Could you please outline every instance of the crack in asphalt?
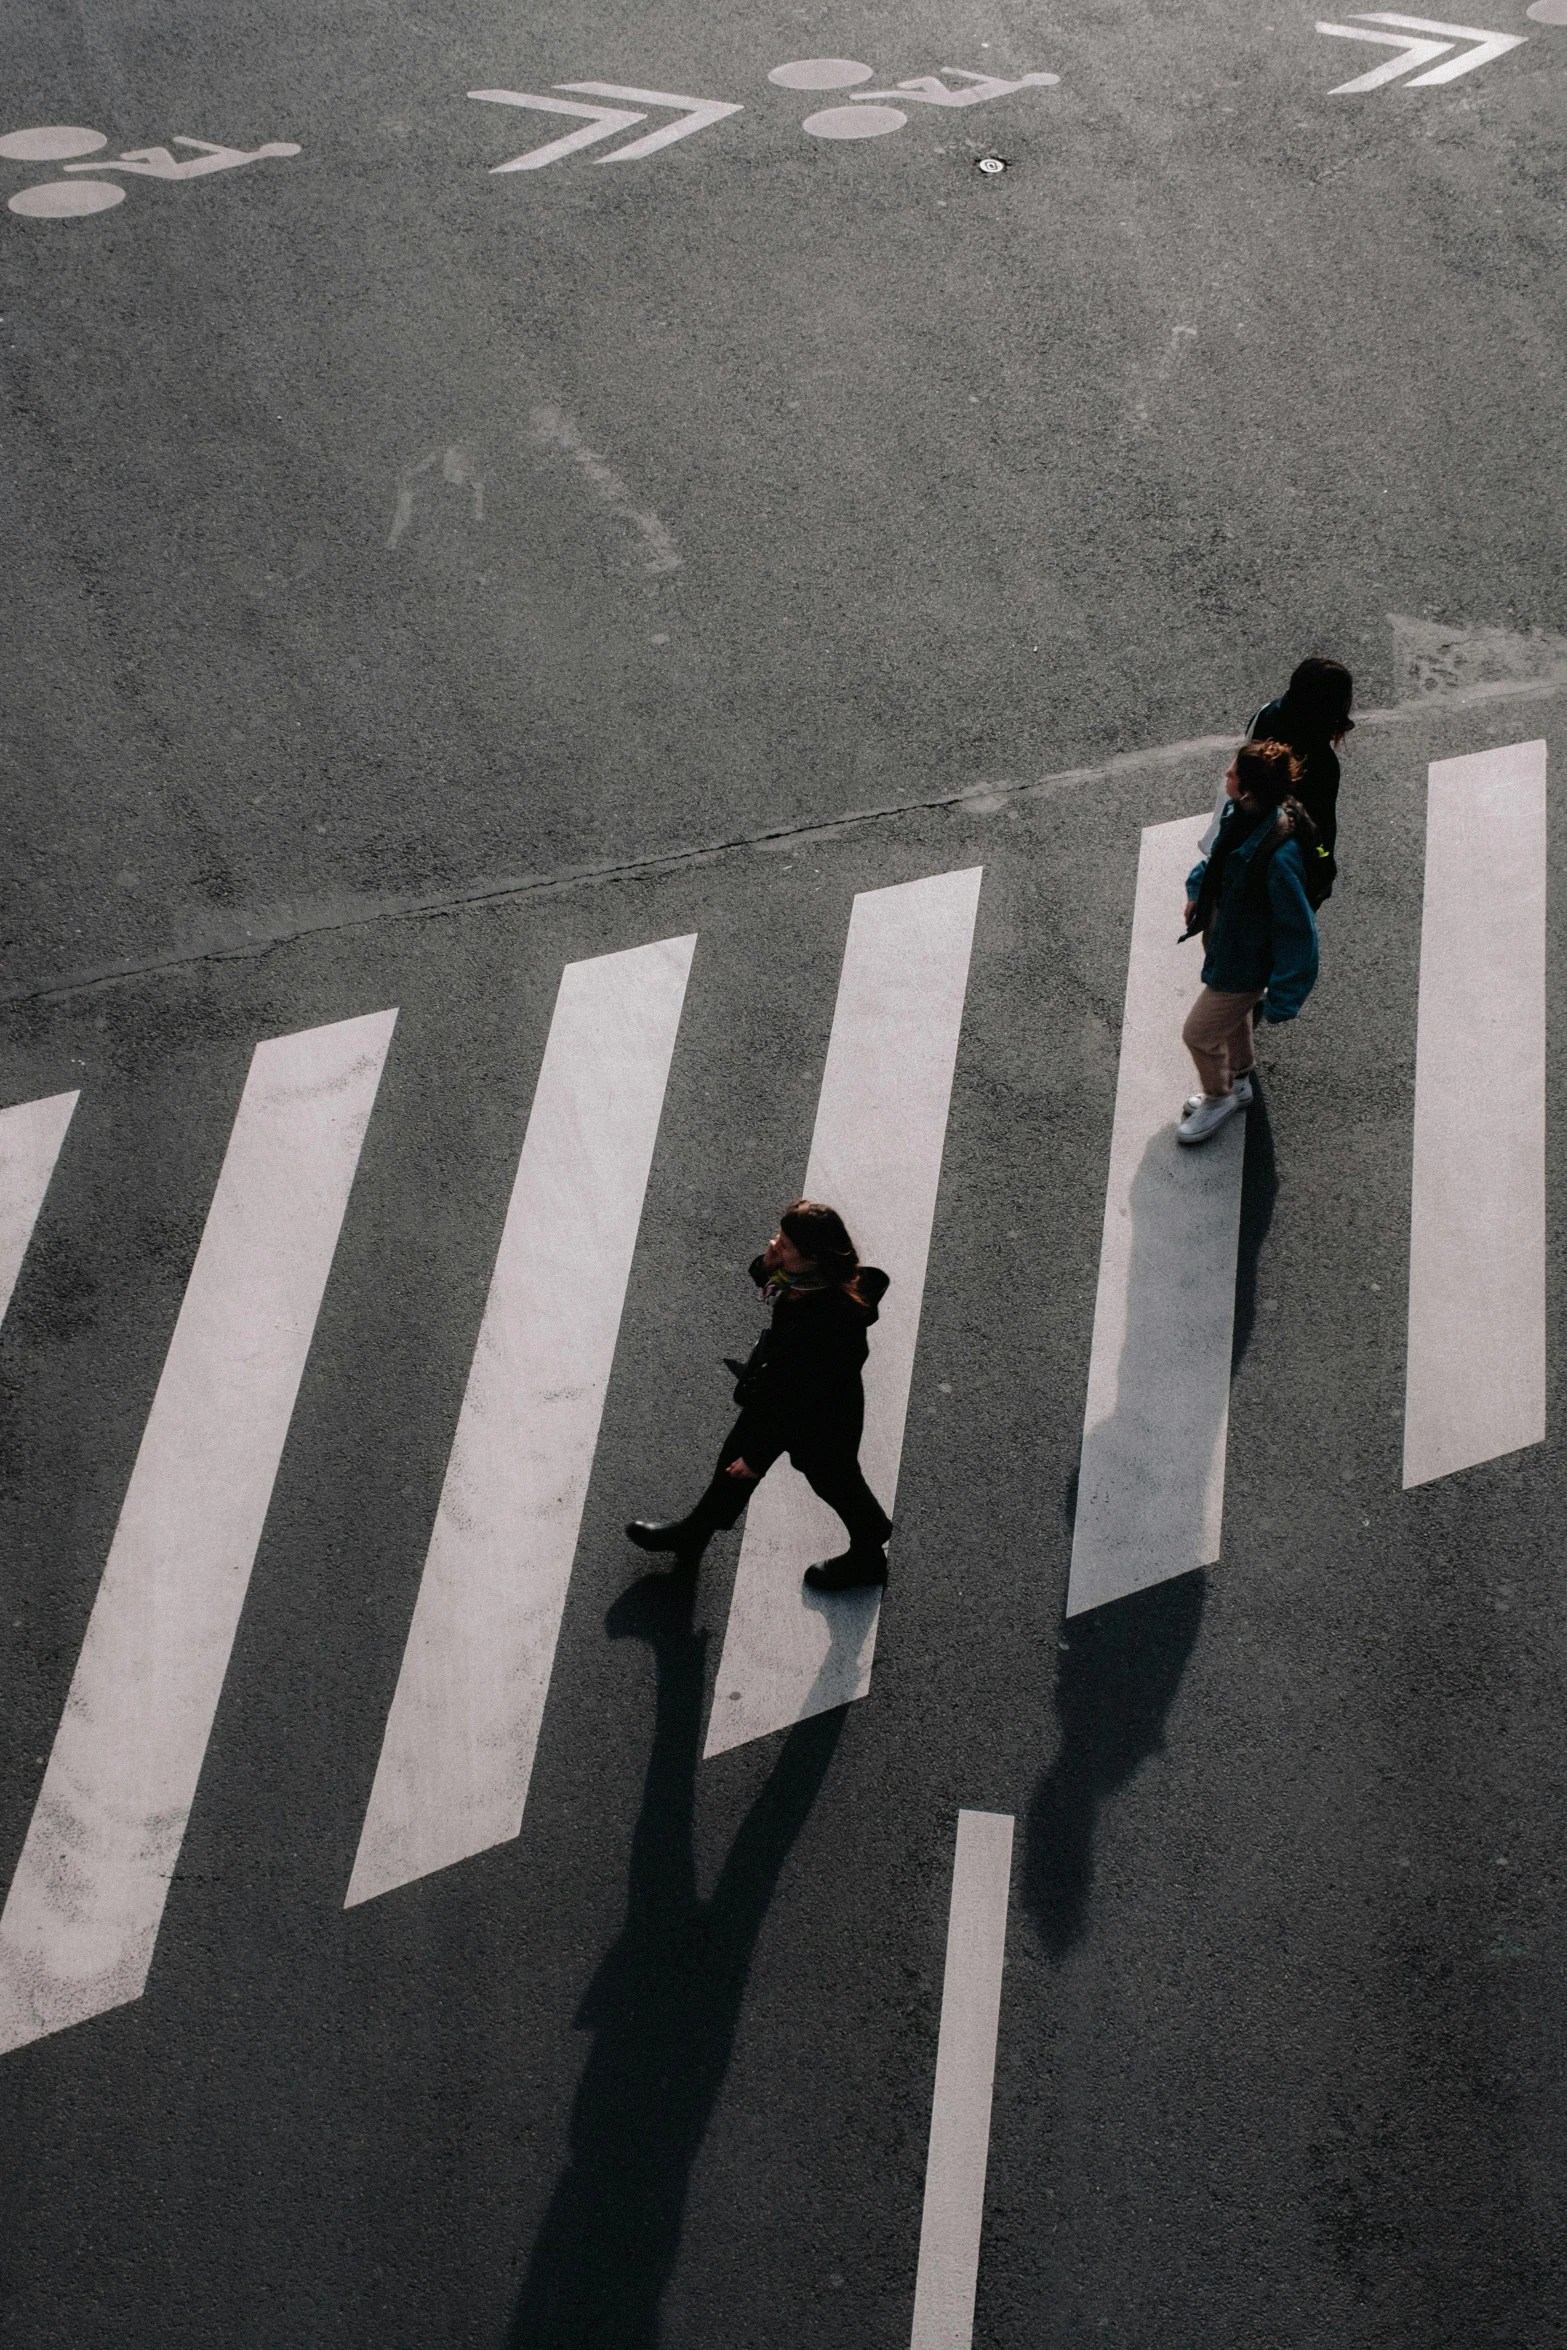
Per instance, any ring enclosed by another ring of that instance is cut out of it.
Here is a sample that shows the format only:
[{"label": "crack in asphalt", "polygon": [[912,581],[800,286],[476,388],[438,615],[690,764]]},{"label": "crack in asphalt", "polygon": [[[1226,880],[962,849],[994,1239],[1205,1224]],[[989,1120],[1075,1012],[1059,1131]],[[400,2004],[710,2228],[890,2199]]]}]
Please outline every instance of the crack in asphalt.
[{"label": "crack in asphalt", "polygon": [[[946,808],[988,815],[1021,800],[1181,764],[1190,758],[1230,753],[1238,737],[1232,731],[1114,755],[1096,763],[1029,780],[1000,780],[642,855],[476,885],[464,890],[370,901],[349,901],[225,940],[0,988],[0,1007],[58,998],[127,980],[214,962],[258,957],[311,936],[392,922],[450,917],[473,909],[580,888],[660,876],[740,853],[773,850],[782,844],[831,838],[850,829]],[[1356,730],[1383,728],[1495,702],[1548,698],[1567,691],[1567,668],[1533,679],[1507,679],[1427,692],[1394,705],[1357,712]]]}]

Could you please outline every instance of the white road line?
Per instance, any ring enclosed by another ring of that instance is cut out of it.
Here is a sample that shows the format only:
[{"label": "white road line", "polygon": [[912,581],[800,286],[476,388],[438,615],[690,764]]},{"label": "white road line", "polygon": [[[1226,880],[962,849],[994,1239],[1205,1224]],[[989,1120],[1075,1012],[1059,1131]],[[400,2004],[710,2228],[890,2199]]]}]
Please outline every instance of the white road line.
[{"label": "white road line", "polygon": [[31,1823],[0,1925],[0,2049],[14,2048],[142,1995],[316,1320],[396,1015],[389,1011],[274,1039],[257,1047]]},{"label": "white road line", "polygon": [[[893,1280],[871,1340],[861,1464],[878,1501],[893,1510],[981,877],[979,867],[857,895],[854,903],[804,1192],[839,1208],[865,1260],[884,1267]],[[842,1548],[843,1528],[786,1460],[779,1462],[750,1502],[705,1749],[708,1757],[867,1694],[881,1596],[874,1589],[819,1598],[801,1587],[805,1566]]]},{"label": "white road line", "polygon": [[1239,1112],[1211,1142],[1187,1150],[1174,1135],[1182,1101],[1195,1087],[1195,1072],[1180,1040],[1181,1025],[1201,982],[1199,943],[1178,944],[1186,877],[1208,820],[1200,815],[1143,830],[1125,1002],[1067,1607],[1072,1616],[1218,1559],[1221,1524],[1245,1114]]},{"label": "white road line", "polygon": [[1013,1819],[1008,1815],[965,1810],[959,1813],[911,2345],[911,2350],[971,2350],[1007,1922]]},{"label": "white road line", "polygon": [[345,1907],[361,1903],[519,1835],[695,940],[687,935],[565,967]]},{"label": "white road line", "polygon": [[1417,1040],[1404,1467],[1406,1489],[1543,1440],[1545,1433],[1546,1202],[1545,1197],[1546,743],[1534,740],[1430,766]]},{"label": "white road line", "polygon": [[69,1092],[0,1110],[0,1320],[8,1307],[79,1093]]}]

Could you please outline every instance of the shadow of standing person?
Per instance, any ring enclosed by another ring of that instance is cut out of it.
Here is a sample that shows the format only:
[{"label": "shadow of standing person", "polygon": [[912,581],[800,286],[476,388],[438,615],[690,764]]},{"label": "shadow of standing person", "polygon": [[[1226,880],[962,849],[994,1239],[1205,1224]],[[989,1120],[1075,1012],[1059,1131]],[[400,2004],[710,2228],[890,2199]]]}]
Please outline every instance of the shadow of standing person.
[{"label": "shadow of standing person", "polygon": [[[1151,1137],[1131,1184],[1126,1321],[1110,1408],[1086,1430],[1079,1468],[1065,1489],[1064,1511],[1074,1536],[1072,1586],[1089,1594],[1087,1607],[1065,1624],[1056,1677],[1059,1748],[1031,1802],[1024,1849],[1023,1898],[1052,1960],[1064,1960],[1086,1931],[1099,1810],[1163,1744],[1164,1726],[1200,1630],[1206,1590],[1205,1561],[1217,1557],[1229,1384],[1256,1327],[1261,1257],[1280,1192],[1275,1147],[1260,1077],[1255,1076],[1243,1137],[1225,1134],[1184,1159],[1166,1130]],[[1232,1152],[1243,1148],[1236,1202]],[[1095,1605],[1099,1591],[1124,1593]]]},{"label": "shadow of standing person", "polygon": [[1232,1376],[1242,1361],[1254,1330],[1257,1311],[1261,1253],[1270,1228],[1279,1190],[1275,1147],[1260,1074],[1253,1072],[1253,1102],[1246,1114],[1241,1198],[1238,1233],[1236,1283],[1231,1359]]},{"label": "shadow of standing person", "polygon": [[1199,1151],[1185,1151],[1167,1126],[1148,1139],[1126,1197],[1124,1314],[1111,1391],[1093,1364],[1075,1502],[1070,1598],[1075,1612],[1083,1613],[1217,1558],[1233,1330],[1237,1232],[1242,1186],[1243,1131],[1233,1126]]},{"label": "shadow of standing person", "polygon": [[1059,1748],[1030,1805],[1024,1846],[1022,1897],[1052,1961],[1062,1961],[1085,1934],[1092,1881],[1094,1828],[1103,1803],[1127,1784],[1144,1761],[1162,1749],[1164,1725],[1200,1629],[1207,1575],[1199,1568],[1069,1620],[1059,1660],[1055,1699],[1060,1728]]},{"label": "shadow of standing person", "polygon": [[657,2350],[663,2293],[678,2249],[689,2178],[727,2069],[753,1952],[780,1874],[825,1779],[844,1721],[843,1708],[799,1723],[785,1738],[773,1770],[742,1824],[707,1901],[697,1894],[693,1817],[707,1635],[692,1629],[695,1577],[654,1574],[629,1587],[605,1619],[611,1637],[646,1639],[658,1672],[655,1730],[632,1848],[625,1924],[589,1987],[576,2020],[595,2035],[571,2116],[571,2151],[534,2245],[509,2336],[510,2350]]}]

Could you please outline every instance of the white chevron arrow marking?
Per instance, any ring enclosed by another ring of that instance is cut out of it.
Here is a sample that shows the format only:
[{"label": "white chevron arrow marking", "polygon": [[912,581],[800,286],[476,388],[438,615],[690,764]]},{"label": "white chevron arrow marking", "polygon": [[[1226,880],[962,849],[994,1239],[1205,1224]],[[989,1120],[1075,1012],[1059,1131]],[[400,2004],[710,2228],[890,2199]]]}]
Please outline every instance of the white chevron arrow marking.
[{"label": "white chevron arrow marking", "polygon": [[596,162],[637,160],[741,109],[737,103],[697,100],[686,96],[591,82],[555,86],[582,96],[630,100],[636,103],[637,112],[623,107],[583,105],[569,98],[502,90],[473,90],[467,94],[473,99],[587,119],[584,127],[491,168],[498,173],[538,169],[646,119],[646,106],[677,108],[685,118],[652,131]]},{"label": "white chevron arrow marking", "polygon": [[1360,76],[1335,87],[1329,94],[1358,94],[1369,91],[1409,71],[1412,66],[1444,55],[1453,47],[1450,42],[1404,38],[1394,34],[1369,31],[1357,25],[1320,22],[1315,26],[1319,34],[1387,45],[1401,51],[1398,56]]},{"label": "white chevron arrow marking", "polygon": [[[1414,75],[1404,86],[1417,87],[1449,82],[1519,45],[1527,38],[1391,12],[1367,12],[1349,24],[1317,22],[1318,34],[1382,44],[1400,50],[1400,55],[1335,88],[1329,95],[1366,93],[1410,72],[1413,66],[1424,65],[1429,69]],[[1476,45],[1457,55],[1449,55],[1460,39]],[[1365,29],[1375,25],[1399,28],[1388,33]]]},{"label": "white chevron arrow marking", "polygon": [[651,132],[595,162],[606,163],[639,159],[743,109],[738,103],[697,100],[686,96],[592,82],[555,86],[589,96],[628,100],[640,106],[658,106],[682,110],[689,118]]},{"label": "white chevron arrow marking", "polygon": [[1527,37],[1444,23],[1391,12],[1368,12],[1361,21],[1391,26],[1409,32],[1449,36],[1453,40],[1466,40],[1477,44],[1474,49],[1416,76],[1407,87],[1427,86],[1449,82],[1524,43]]},{"label": "white chevron arrow marking", "polygon": [[587,127],[557,139],[492,168],[494,174],[541,168],[557,159],[646,119],[645,114],[620,109],[580,105],[555,97],[502,90],[474,90],[467,93],[470,98],[563,115],[589,118]]}]

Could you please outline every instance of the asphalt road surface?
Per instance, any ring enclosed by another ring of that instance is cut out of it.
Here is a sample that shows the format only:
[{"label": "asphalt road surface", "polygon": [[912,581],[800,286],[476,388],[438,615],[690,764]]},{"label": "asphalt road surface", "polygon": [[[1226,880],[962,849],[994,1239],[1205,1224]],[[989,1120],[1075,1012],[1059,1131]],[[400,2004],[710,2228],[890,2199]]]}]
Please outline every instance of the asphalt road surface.
[{"label": "asphalt road surface", "polygon": [[[1565,2176],[1559,1277],[1561,893],[1567,709],[1561,147],[1567,7],[1504,5],[1470,28],[1273,10],[564,9],[44,10],[22,0],[2,27],[7,830],[0,890],[0,1518],[0,2341],[19,2350],[678,2350],[1558,2348]],[[1231,743],[1306,651],[1348,660],[1358,686],[1320,986],[1297,1024],[1265,1034],[1257,1102],[1200,1163],[1135,1123],[1181,1055],[1137,1008],[1197,979],[1138,882],[1212,806]],[[827,1170],[895,1278],[871,1363],[877,1471],[897,1517],[886,1597],[802,1608],[785,1471],[689,1587],[646,1572],[621,1523],[682,1508],[706,1477],[758,1314],[743,1267],[810,1168]],[[1123,1594],[1089,1604],[1085,1424],[1113,1397]]]}]

